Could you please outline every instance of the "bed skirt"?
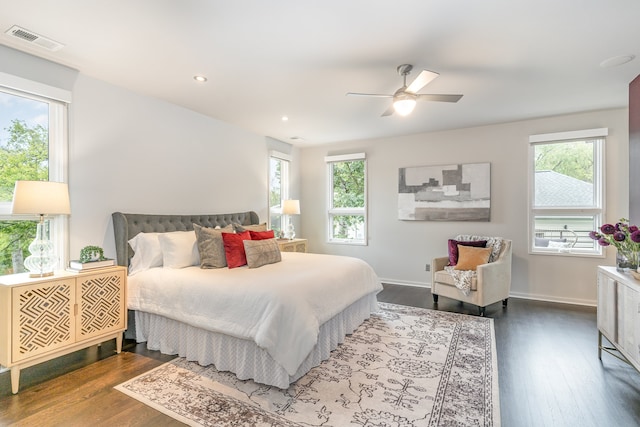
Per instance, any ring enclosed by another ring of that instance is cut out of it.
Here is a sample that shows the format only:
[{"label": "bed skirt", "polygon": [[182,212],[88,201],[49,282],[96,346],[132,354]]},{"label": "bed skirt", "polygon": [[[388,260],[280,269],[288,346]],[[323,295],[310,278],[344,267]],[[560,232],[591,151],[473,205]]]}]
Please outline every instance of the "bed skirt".
[{"label": "bed skirt", "polygon": [[158,315],[135,311],[136,338],[137,342],[147,342],[147,349],[158,350],[163,354],[178,355],[190,361],[195,361],[204,366],[212,364],[220,371],[231,371],[241,380],[252,379],[259,383],[275,386],[284,389],[308,372],[312,368],[329,357],[331,351],[344,341],[345,336],[352,333],[373,312],[378,310],[376,292],[360,299],[320,326],[318,341],[294,375],[290,375],[263,349],[259,347],[252,341],[198,328]]}]

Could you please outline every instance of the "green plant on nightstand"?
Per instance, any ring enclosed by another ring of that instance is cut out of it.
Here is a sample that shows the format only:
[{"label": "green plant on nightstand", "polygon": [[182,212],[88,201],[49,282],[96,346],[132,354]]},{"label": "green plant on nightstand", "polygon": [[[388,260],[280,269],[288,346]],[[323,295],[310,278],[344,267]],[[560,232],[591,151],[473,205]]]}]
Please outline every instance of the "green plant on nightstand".
[{"label": "green plant on nightstand", "polygon": [[103,248],[96,246],[87,246],[82,248],[80,252],[80,257],[79,261],[82,263],[97,261],[101,261],[106,260],[103,253]]}]

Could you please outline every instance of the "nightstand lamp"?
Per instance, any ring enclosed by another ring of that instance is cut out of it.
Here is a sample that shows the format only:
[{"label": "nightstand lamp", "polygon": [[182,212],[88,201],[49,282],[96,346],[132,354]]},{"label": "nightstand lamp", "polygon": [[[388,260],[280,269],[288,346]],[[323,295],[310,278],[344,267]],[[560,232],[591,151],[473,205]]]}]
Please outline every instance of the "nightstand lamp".
[{"label": "nightstand lamp", "polygon": [[54,252],[54,246],[45,227],[44,215],[70,215],[70,207],[68,185],[64,183],[49,181],[16,181],[12,206],[12,214],[39,215],[40,220],[37,226],[36,236],[34,240],[29,246],[30,255],[24,261],[25,268],[30,271],[30,277],[42,277],[51,276],[57,263],[57,258]]},{"label": "nightstand lamp", "polygon": [[291,220],[290,215],[300,215],[300,207],[299,200],[283,200],[282,215],[289,215],[288,222],[287,231],[284,237],[290,240],[295,239],[295,233],[294,226]]}]

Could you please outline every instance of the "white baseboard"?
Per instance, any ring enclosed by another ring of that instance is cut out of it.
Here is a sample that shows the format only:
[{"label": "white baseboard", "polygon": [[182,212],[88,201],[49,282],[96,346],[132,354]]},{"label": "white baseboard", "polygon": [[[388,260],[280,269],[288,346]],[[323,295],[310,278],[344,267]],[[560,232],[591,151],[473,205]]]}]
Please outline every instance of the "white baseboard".
[{"label": "white baseboard", "polygon": [[550,302],[576,305],[596,307],[598,302],[595,300],[589,300],[573,298],[569,298],[550,296],[546,295],[532,294],[526,294],[522,293],[512,292],[509,297],[533,300]]},{"label": "white baseboard", "polygon": [[[560,303],[594,307],[598,305],[596,300],[589,300],[573,298],[568,298],[544,295],[536,294],[528,294],[515,292],[511,292],[509,297],[533,300]],[[381,278],[381,282],[387,284],[399,285],[404,286],[421,287],[430,289],[432,284],[425,282],[415,282]]]},{"label": "white baseboard", "polygon": [[430,288],[430,283],[424,282],[420,282],[404,281],[392,279],[382,278],[380,278],[381,283],[388,284],[407,286],[418,287]]}]

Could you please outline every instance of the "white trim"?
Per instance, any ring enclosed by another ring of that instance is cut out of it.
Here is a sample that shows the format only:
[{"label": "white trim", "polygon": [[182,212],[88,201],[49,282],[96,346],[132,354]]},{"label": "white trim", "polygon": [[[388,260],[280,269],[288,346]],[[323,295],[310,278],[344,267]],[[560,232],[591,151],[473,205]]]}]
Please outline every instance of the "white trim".
[{"label": "white trim", "polygon": [[275,161],[279,161],[281,166],[280,183],[280,194],[281,202],[290,198],[290,171],[292,160],[291,162],[292,157],[290,155],[274,150],[270,150],[268,160],[268,174],[267,178],[268,186],[267,194],[268,216],[267,224],[270,229],[274,226],[271,222],[272,216],[279,215],[280,221],[280,229],[284,232],[287,228],[291,220],[291,215],[284,215],[280,212],[282,207],[276,209],[271,204],[271,200],[270,196],[271,188],[272,162]]},{"label": "white trim", "polygon": [[422,282],[410,281],[395,279],[383,278],[379,278],[380,282],[383,284],[397,285],[400,286],[415,287],[427,289],[431,289],[431,282]]},{"label": "white trim", "polygon": [[564,141],[578,139],[602,137],[608,136],[608,128],[599,128],[595,129],[561,132],[542,134],[530,135],[529,139],[529,143],[535,143],[557,141]]},{"label": "white trim", "polygon": [[[581,299],[550,296],[539,294],[533,294],[518,292],[509,292],[509,298],[521,299],[535,301],[541,301],[562,304],[578,305],[582,306],[595,307],[597,306],[597,301],[588,299]],[[380,278],[382,285],[386,284],[411,287],[419,287],[431,290],[431,283],[426,283],[405,281],[393,279]]]},{"label": "white trim", "polygon": [[362,160],[366,159],[366,153],[362,152],[360,153],[354,153],[350,154],[340,155],[325,156],[325,162],[329,163],[334,162],[340,162],[354,160]]},{"label": "white trim", "polygon": [[[4,88],[8,81],[11,87],[5,89],[6,93],[18,96],[32,96],[39,101],[48,104],[48,148],[49,152],[48,163],[48,180],[68,183],[68,153],[69,147],[68,134],[68,104],[71,100],[71,92],[0,72],[0,87]],[[51,239],[54,243],[58,262],[57,269],[65,268],[70,258],[69,241],[69,216],[55,215],[46,217],[50,222]],[[37,216],[11,215],[12,202],[0,202],[0,218],[11,220],[37,220]]]},{"label": "white trim", "polygon": [[6,73],[0,72],[0,85],[8,88],[60,101],[67,103],[72,103],[72,92],[67,90],[51,86],[38,82],[26,79]]},{"label": "white trim", "polygon": [[[534,245],[535,220],[537,216],[554,216],[564,217],[573,215],[578,216],[592,216],[595,222],[594,229],[598,228],[602,223],[605,217],[605,199],[604,194],[606,185],[605,178],[606,153],[605,146],[609,128],[601,128],[581,131],[573,131],[535,135],[531,135],[528,153],[527,169],[528,181],[528,236],[527,240],[528,254],[533,255],[546,255],[602,258],[604,255],[602,246],[595,244],[593,249],[554,250],[546,248],[539,248]],[[593,180],[594,202],[593,206],[563,206],[535,207],[535,151],[537,143],[563,144],[576,140],[584,140],[593,143],[593,157],[595,164]]]},{"label": "white trim", "polygon": [[509,297],[512,298],[555,303],[562,304],[567,304],[584,306],[595,307],[597,306],[597,300],[570,298],[551,296],[539,294],[533,294],[517,292],[510,292]]},{"label": "white trim", "polygon": [[[327,243],[334,244],[357,245],[368,246],[368,164],[365,153],[354,153],[354,154],[331,156],[326,156],[325,160],[327,164],[327,207],[328,205],[326,220]],[[360,208],[333,208],[333,163],[348,162],[351,161],[364,161],[364,207]],[[332,237],[333,233],[332,226],[332,218],[339,215],[345,215],[362,216],[364,219],[364,226],[363,237],[361,240],[349,239],[340,239]]]},{"label": "white trim", "polygon": [[292,156],[289,154],[288,154],[274,150],[272,150],[269,152],[269,156],[272,157],[291,162],[292,160]]}]

